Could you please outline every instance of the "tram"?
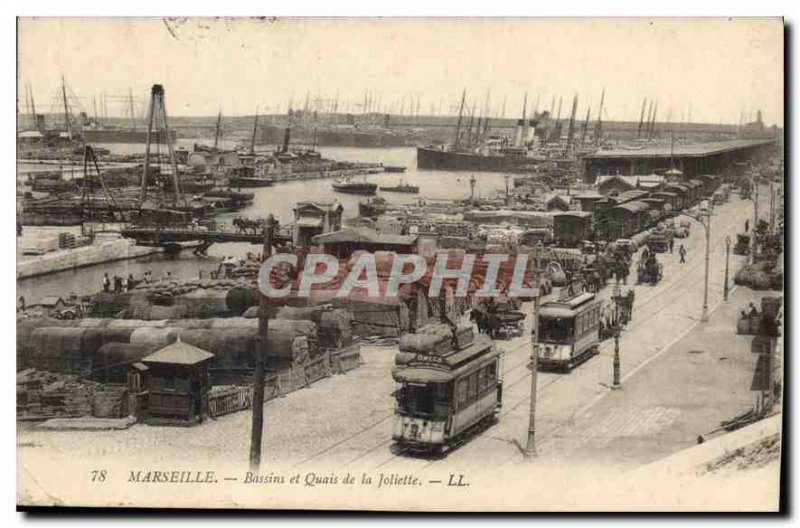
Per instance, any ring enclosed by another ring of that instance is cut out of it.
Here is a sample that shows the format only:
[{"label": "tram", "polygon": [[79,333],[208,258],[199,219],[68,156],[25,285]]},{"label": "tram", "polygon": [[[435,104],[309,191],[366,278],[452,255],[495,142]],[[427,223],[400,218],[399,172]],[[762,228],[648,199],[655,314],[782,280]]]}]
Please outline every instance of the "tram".
[{"label": "tram", "polygon": [[392,374],[400,388],[395,392],[396,404],[392,437],[398,447],[406,451],[441,455],[466,441],[476,432],[495,423],[498,419],[502,400],[501,366],[503,351],[493,346],[492,341],[486,336],[473,336],[470,329],[468,339],[461,339],[463,344],[443,353],[410,353],[402,351],[402,344]]},{"label": "tram", "polygon": [[538,363],[539,369],[569,371],[598,353],[599,345],[599,331],[601,319],[602,302],[591,293],[581,293],[569,298],[544,303],[539,309],[538,328]]}]

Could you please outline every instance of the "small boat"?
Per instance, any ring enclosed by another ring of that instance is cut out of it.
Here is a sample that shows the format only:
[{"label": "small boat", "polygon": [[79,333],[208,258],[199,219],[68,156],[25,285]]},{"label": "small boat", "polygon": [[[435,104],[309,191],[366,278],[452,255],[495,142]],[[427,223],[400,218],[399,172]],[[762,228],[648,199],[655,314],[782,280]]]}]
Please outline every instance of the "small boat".
[{"label": "small boat", "polygon": [[406,167],[404,166],[384,166],[384,171],[388,173],[402,173],[406,171]]},{"label": "small boat", "polygon": [[404,184],[401,180],[397,185],[393,186],[381,186],[378,188],[382,191],[402,193],[412,193],[414,194],[419,193],[419,187],[414,185]]},{"label": "small boat", "polygon": [[273,186],[274,180],[269,177],[258,175],[253,167],[249,166],[242,166],[233,168],[229,177],[229,188],[241,188],[245,187],[249,188]]},{"label": "small boat", "polygon": [[385,213],[388,207],[388,202],[384,199],[380,197],[374,197],[376,198],[368,199],[363,202],[359,202],[359,216],[370,218],[374,218]]},{"label": "small boat", "polygon": [[377,188],[377,184],[365,182],[352,182],[344,180],[337,180],[332,183],[333,190],[339,192],[352,194],[369,195],[375,195]]},{"label": "small boat", "polygon": [[243,188],[266,187],[274,185],[274,181],[272,178],[252,176],[231,176],[229,179],[229,188]]}]

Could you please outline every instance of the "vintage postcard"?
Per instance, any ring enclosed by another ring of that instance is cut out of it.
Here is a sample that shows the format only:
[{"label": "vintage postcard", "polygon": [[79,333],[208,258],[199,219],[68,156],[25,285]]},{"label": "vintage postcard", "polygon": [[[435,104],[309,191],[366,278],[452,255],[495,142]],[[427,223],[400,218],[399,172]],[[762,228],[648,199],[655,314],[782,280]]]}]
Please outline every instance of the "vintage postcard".
[{"label": "vintage postcard", "polygon": [[17,506],[459,512],[710,511],[780,511],[784,373],[784,21],[779,18],[86,18],[18,18],[16,224],[16,435]]}]

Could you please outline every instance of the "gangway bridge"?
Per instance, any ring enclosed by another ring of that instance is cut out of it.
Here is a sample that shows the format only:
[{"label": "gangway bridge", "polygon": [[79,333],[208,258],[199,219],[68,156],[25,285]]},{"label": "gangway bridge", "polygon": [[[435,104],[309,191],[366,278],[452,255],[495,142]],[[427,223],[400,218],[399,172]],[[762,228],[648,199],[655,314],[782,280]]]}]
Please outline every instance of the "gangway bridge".
[{"label": "gangway bridge", "polygon": [[[216,243],[246,243],[260,246],[264,242],[265,234],[256,230],[239,230],[225,226],[218,225],[214,230],[199,226],[136,226],[124,228],[120,231],[123,237],[135,240],[138,246],[162,247],[171,252],[179,252],[183,249],[194,249],[195,253],[205,253],[210,246]],[[281,245],[292,242],[291,226],[280,226],[273,236],[273,245]]]}]

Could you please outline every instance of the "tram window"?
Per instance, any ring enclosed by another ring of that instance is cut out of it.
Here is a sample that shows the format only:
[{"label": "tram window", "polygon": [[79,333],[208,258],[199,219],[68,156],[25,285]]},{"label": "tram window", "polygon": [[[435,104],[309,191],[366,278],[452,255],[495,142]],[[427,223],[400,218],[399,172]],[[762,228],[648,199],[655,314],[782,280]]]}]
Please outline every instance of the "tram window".
[{"label": "tram window", "polygon": [[463,378],[458,380],[456,386],[456,401],[458,406],[462,406],[464,404],[468,401],[468,378]]},{"label": "tram window", "polygon": [[543,319],[540,319],[540,339],[545,342],[566,342],[571,336],[574,325],[574,321],[569,319],[559,318],[547,318]]},{"label": "tram window", "polygon": [[468,398],[471,402],[473,400],[477,397],[478,389],[478,373],[477,371],[468,376]]},{"label": "tram window", "polygon": [[487,387],[492,386],[496,383],[497,375],[497,362],[495,361],[486,367],[486,379],[485,377]]},{"label": "tram window", "polygon": [[478,392],[482,392],[486,387],[486,369],[482,368],[478,370],[478,383],[477,381]]}]

